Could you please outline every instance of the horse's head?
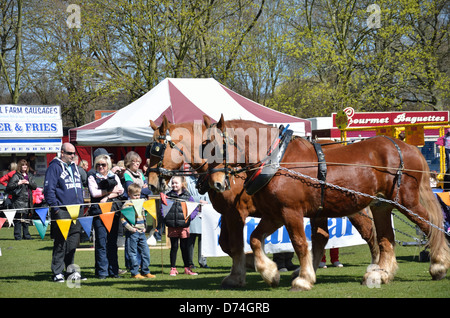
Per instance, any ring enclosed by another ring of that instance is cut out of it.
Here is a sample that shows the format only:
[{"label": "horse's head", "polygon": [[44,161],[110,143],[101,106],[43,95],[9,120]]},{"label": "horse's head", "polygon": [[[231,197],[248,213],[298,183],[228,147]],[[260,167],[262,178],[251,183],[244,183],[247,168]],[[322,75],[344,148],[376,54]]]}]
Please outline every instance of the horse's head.
[{"label": "horse's head", "polygon": [[225,121],[222,114],[220,119],[214,127],[208,130],[208,137],[205,142],[204,156],[208,159],[209,183],[211,187],[218,192],[222,192],[230,188],[230,176],[236,172],[236,168],[241,171],[252,172],[252,167],[259,164],[261,159],[266,157],[271,144],[278,135],[278,129],[264,124],[246,120],[237,120]]},{"label": "horse's head", "polygon": [[160,192],[164,192],[168,190],[168,185],[172,176],[183,173],[182,167],[183,163],[188,163],[194,168],[201,168],[205,165],[199,150],[203,141],[203,132],[205,128],[204,124],[196,122],[191,123],[171,124],[164,115],[163,120],[159,127],[150,119],[150,126],[154,131],[153,139],[150,144],[148,156],[149,161],[148,166],[148,182],[150,186]]}]

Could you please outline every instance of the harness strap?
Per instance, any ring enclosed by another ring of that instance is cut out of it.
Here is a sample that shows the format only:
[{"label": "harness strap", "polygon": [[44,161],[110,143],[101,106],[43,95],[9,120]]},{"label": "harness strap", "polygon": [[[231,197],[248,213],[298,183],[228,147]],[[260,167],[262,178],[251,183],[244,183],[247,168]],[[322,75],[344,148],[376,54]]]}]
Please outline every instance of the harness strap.
[{"label": "harness strap", "polygon": [[396,183],[398,188],[396,196],[395,201],[397,201],[399,193],[399,187],[400,189],[402,175],[404,168],[404,164],[402,152],[400,148],[396,142],[391,138],[387,136],[382,136],[384,137],[391,141],[394,145],[398,152],[400,160],[400,164],[397,173],[397,179]]},{"label": "harness strap", "polygon": [[[312,143],[316,152],[318,159],[318,179],[322,181],[326,182],[327,168],[326,162],[325,160],[325,156],[323,152],[322,147],[320,143],[312,142],[314,143]],[[325,184],[321,182],[321,204],[319,207],[318,212],[315,217],[317,217],[319,213],[323,210],[325,189]]]}]

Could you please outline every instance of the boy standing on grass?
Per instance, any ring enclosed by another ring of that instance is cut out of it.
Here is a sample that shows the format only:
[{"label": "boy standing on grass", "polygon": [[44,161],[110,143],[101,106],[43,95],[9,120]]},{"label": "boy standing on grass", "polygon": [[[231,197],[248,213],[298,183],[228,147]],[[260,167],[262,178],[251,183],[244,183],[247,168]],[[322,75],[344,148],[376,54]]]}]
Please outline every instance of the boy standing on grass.
[{"label": "boy standing on grass", "polygon": [[[122,215],[121,222],[125,229],[125,233],[126,241],[125,240],[126,247],[125,251],[130,261],[131,273],[132,277],[138,279],[149,278],[153,278],[156,276],[151,274],[149,269],[150,261],[150,252],[145,234],[146,228],[146,221],[144,211],[141,213],[135,213],[135,225],[129,223],[127,219]],[[128,196],[130,200],[124,203],[122,209],[128,207],[133,206],[131,200],[140,198],[141,194],[141,186],[133,182],[128,188]],[[138,251],[141,256],[142,264],[138,259]],[[139,268],[141,265],[141,273],[139,273]]]}]

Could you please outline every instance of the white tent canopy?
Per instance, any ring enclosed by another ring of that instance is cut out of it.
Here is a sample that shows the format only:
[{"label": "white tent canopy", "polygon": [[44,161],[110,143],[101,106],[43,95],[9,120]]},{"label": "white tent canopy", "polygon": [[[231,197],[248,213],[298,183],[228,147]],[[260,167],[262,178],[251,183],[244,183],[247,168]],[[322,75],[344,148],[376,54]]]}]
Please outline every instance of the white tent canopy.
[{"label": "white tent canopy", "polygon": [[153,135],[153,131],[149,126],[150,119],[160,124],[164,115],[173,123],[191,122],[195,120],[203,120],[203,115],[207,115],[214,121],[219,120],[222,113],[225,120],[239,119],[250,120],[273,125],[289,125],[297,136],[311,136],[311,123],[307,120],[282,113],[266,107],[240,95],[227,88],[212,78],[205,79],[177,78],[166,78],[150,91],[129,105],[106,117],[97,120],[91,123],[70,130],[70,141],[78,145],[97,146],[147,145]]}]

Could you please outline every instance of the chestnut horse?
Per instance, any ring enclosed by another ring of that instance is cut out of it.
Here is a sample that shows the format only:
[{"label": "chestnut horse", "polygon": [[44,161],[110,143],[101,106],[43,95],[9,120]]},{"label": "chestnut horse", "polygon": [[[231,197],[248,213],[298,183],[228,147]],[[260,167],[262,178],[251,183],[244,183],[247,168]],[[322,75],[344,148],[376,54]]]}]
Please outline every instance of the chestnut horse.
[{"label": "chestnut horse", "polygon": [[[179,173],[183,162],[189,162],[191,166],[198,174],[202,175],[208,171],[208,164],[199,150],[205,143],[208,135],[205,131],[211,126],[211,121],[206,115],[202,124],[187,123],[177,124],[170,124],[164,115],[162,124],[158,127],[153,121],[149,121],[154,131],[153,141],[149,159],[148,183],[159,191],[167,191],[168,183],[172,175]],[[223,251],[232,257],[233,263],[230,275],[223,280],[222,287],[239,287],[245,285],[246,265],[246,258],[244,253],[243,230],[247,216],[261,217],[263,214],[256,208],[253,198],[244,191],[244,179],[236,176],[230,186],[230,190],[219,192],[209,190],[209,196],[214,208],[222,215],[221,228],[219,243]],[[352,223],[369,245],[372,257],[372,263],[378,262],[379,251],[374,232],[370,209],[366,209],[365,213],[370,217],[358,213],[349,217]],[[311,225],[322,230],[313,232],[312,242],[316,270],[323,255],[324,247],[328,240],[328,233],[327,218],[318,217],[311,221]],[[278,270],[274,278],[268,283],[272,286],[277,286],[279,282]],[[202,140],[196,141],[188,136],[196,136]]]},{"label": "chestnut horse", "polygon": [[[394,250],[395,241],[391,221],[391,212],[394,207],[404,214],[428,236],[428,243],[430,250],[430,273],[433,279],[438,280],[444,278],[450,265],[450,251],[442,229],[443,215],[429,184],[429,169],[425,160],[417,148],[401,141],[381,136],[372,138],[342,147],[337,147],[325,151],[325,158],[327,162],[327,176],[322,200],[321,184],[317,177],[317,155],[310,142],[299,138],[292,141],[287,149],[279,170],[269,183],[253,195],[253,202],[257,210],[262,213],[262,220],[252,234],[250,243],[254,254],[256,267],[266,281],[270,282],[276,277],[274,264],[265,256],[262,246],[265,237],[281,226],[285,225],[301,265],[301,271],[292,283],[292,290],[310,290],[316,279],[304,232],[303,217],[308,217],[312,219],[320,213],[320,217],[339,217],[351,215],[370,205],[373,215],[380,252],[377,270],[365,274],[365,282],[376,280],[387,283],[393,279],[397,266]],[[222,117],[216,126],[219,131],[218,138],[215,142],[218,148],[223,141],[222,135],[237,140],[246,140],[246,144],[239,145],[242,150],[236,150],[230,142],[224,143],[224,151],[235,154],[244,150],[246,161],[250,157],[252,146],[248,140],[239,136],[240,132],[258,128],[262,124],[240,120],[224,121]],[[244,171],[250,176],[254,171],[246,171],[246,167],[253,167],[253,162],[233,162],[233,158],[227,157],[226,161],[209,163],[210,175],[210,184],[218,191],[223,191],[227,187],[229,175],[236,171]]]}]

